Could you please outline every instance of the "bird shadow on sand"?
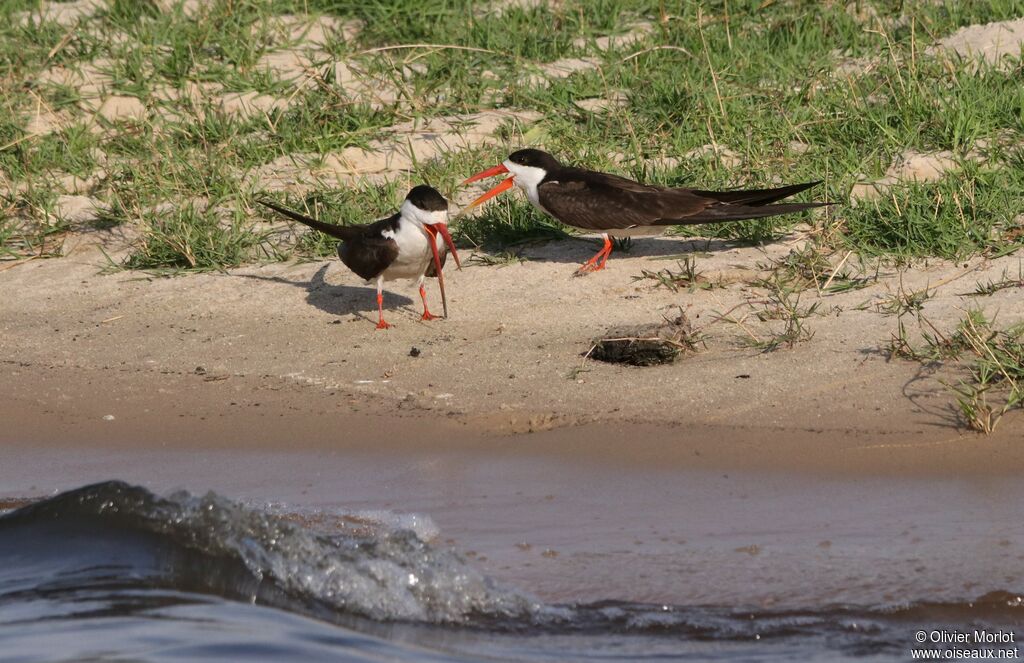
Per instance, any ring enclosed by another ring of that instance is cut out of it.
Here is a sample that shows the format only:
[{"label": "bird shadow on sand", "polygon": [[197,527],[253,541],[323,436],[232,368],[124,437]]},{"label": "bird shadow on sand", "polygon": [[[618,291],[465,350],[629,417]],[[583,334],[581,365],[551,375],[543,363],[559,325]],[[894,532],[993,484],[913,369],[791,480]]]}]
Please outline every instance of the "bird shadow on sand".
[{"label": "bird shadow on sand", "polygon": [[[681,259],[688,255],[714,253],[747,246],[758,246],[758,244],[733,240],[678,238],[668,236],[630,237],[628,249],[616,246],[610,256],[611,261],[622,257],[661,259],[676,258]],[[509,248],[514,252],[539,262],[572,263],[581,264],[596,254],[603,244],[600,237],[573,237],[566,240],[552,241]]]},{"label": "bird shadow on sand", "polygon": [[[375,287],[365,286],[333,285],[326,282],[324,277],[332,262],[322,265],[308,281],[288,279],[280,276],[264,276],[249,274],[234,274],[233,276],[250,279],[291,285],[306,291],[306,301],[311,305],[331,315],[340,316],[352,314],[376,324],[377,301]],[[413,299],[384,289],[384,303],[385,311],[413,304]]]}]

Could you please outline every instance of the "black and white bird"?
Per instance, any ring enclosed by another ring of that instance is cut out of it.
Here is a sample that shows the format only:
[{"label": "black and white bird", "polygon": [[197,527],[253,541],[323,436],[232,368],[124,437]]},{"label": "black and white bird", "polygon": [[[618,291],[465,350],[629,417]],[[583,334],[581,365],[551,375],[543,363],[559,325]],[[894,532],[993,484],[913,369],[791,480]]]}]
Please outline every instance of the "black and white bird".
[{"label": "black and white bird", "polygon": [[438,277],[444,312],[447,318],[447,305],[442,272],[448,249],[461,270],[461,266],[454,244],[447,228],[448,214],[448,202],[438,191],[427,185],[420,185],[411,189],[397,213],[387,218],[369,224],[340,226],[322,222],[267,201],[258,202],[292,219],[340,240],[337,251],[342,262],[356,274],[368,282],[376,280],[379,317],[377,329],[386,329],[392,326],[383,319],[383,285],[385,281],[406,278],[416,278],[423,305],[423,320],[436,319],[428,310],[424,282],[426,277]]},{"label": "black and white bird", "polygon": [[643,184],[615,175],[563,165],[549,153],[535,149],[523,149],[513,153],[501,164],[473,175],[464,184],[503,173],[512,175],[472,202],[462,213],[515,186],[522,189],[533,205],[566,225],[601,233],[604,240],[602,249],[578,269],[578,274],[601,270],[605,267],[613,245],[609,237],[661,233],[667,226],[710,223],[760,218],[803,211],[829,204],[817,202],[770,204],[815,186],[821,182],[811,182],[770,189],[737,190],[720,192]]}]

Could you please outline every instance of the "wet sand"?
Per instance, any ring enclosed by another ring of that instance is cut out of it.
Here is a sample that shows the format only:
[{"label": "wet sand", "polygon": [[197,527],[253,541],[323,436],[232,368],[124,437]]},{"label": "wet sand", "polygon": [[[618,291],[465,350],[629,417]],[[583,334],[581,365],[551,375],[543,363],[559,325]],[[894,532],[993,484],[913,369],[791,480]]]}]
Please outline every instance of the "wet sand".
[{"label": "wet sand", "polygon": [[920,477],[961,476],[1018,476],[1024,465],[1024,447],[1019,419],[1008,418],[992,436],[959,430],[937,419],[899,419],[900,411],[869,415],[858,421],[837,421],[823,415],[817,424],[761,422],[751,416],[739,421],[705,421],[695,416],[682,416],[673,424],[628,419],[558,427],[525,434],[490,428],[460,416],[398,410],[376,400],[272,377],[218,376],[107,369],[21,366],[5,362],[6,379],[0,385],[0,443],[6,449],[52,449],[87,464],[94,450],[109,450],[127,454],[152,450],[204,450],[300,452],[373,453],[383,458],[430,453],[561,459],[605,468],[797,471],[822,475]]}]

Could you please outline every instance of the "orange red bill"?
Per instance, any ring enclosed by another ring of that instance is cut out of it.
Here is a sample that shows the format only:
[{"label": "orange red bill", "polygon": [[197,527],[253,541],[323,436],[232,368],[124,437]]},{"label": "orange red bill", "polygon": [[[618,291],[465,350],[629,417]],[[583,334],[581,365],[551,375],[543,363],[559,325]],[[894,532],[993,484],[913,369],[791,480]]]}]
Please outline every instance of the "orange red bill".
[{"label": "orange red bill", "polygon": [[[460,211],[460,216],[466,212],[495,196],[512,187],[514,183],[514,176],[508,178],[475,200]],[[510,172],[502,163],[493,167],[480,172],[466,179],[463,184],[471,183],[482,179],[500,174]]]},{"label": "orange red bill", "polygon": [[502,164],[498,165],[480,172],[470,177],[463,182],[464,185],[482,179],[496,175],[509,172],[507,168]]},{"label": "orange red bill", "polygon": [[461,211],[462,214],[475,207],[509,189],[514,185],[514,176],[506,179],[476,199]]},{"label": "orange red bill", "polygon": [[446,319],[448,316],[448,311],[443,272],[439,253],[437,249],[435,238],[435,233],[441,234],[459,269],[461,269],[461,264],[456,250],[446,224],[440,223],[436,224],[425,224],[424,227],[427,231],[434,264],[438,280],[442,300],[443,314]]}]

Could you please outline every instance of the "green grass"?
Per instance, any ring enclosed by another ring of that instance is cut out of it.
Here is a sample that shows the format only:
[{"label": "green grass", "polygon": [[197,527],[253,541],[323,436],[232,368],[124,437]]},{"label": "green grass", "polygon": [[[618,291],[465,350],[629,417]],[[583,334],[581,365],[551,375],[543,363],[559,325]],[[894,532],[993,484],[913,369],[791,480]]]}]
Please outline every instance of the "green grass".
[{"label": "green grass", "polygon": [[327,153],[355,146],[363,147],[383,129],[396,121],[396,117],[392,112],[375,110],[365,103],[354,103],[342,92],[330,86],[321,86],[317,90],[303,95],[295,106],[276,117],[275,126],[271,139],[275,154],[304,153],[308,152]]},{"label": "green grass", "polygon": [[935,256],[956,259],[987,251],[1001,251],[1006,244],[1020,244],[1021,237],[1009,238],[1008,231],[1015,227],[1019,209],[1016,202],[1024,199],[1024,173],[1012,167],[998,170],[984,170],[969,164],[959,175],[947,177],[935,184],[917,184],[901,186],[876,201],[846,210],[844,217],[846,227],[845,240],[850,247],[866,254],[907,258]]},{"label": "green grass", "polygon": [[28,257],[45,257],[61,255],[62,243],[61,238],[70,226],[54,214],[55,193],[45,188],[26,190],[20,194],[6,199],[0,197],[0,259],[20,259]]},{"label": "green grass", "polygon": [[153,270],[209,270],[240,265],[251,257],[251,249],[263,245],[266,233],[252,232],[238,213],[225,220],[213,207],[202,210],[190,203],[173,209],[143,214],[144,240],[127,258],[125,266],[130,269]]},{"label": "green grass", "polygon": [[661,287],[677,293],[682,287],[691,292],[700,289],[712,289],[715,285],[710,281],[697,269],[696,262],[692,256],[686,256],[677,261],[677,270],[666,268],[659,270],[641,270],[641,275],[632,277],[634,281],[650,281],[654,287]]},{"label": "green grass", "polygon": [[989,280],[983,283],[979,282],[973,292],[963,293],[964,295],[973,296],[990,296],[1003,290],[1017,288],[1024,288],[1024,263],[1019,263],[1016,275],[1011,275],[1009,271],[1004,269],[1001,277],[997,280]]},{"label": "green grass", "polygon": [[[801,223],[811,223],[823,238],[816,249],[905,262],[933,256],[948,258],[1011,253],[1021,242],[1019,201],[1024,198],[1024,150],[1024,97],[1019,67],[977,67],[928,53],[931,43],[962,26],[1024,16],[1024,0],[872,2],[880,20],[862,22],[841,3],[741,0],[671,3],[648,0],[602,0],[510,9],[499,19],[486,15],[482,2],[466,0],[217,0],[203,4],[197,15],[157,10],[151,1],[113,0],[74,29],[41,19],[15,20],[20,12],[39,7],[36,1],[2,0],[0,8],[0,168],[13,191],[42,190],[53,175],[87,176],[101,167],[110,174],[93,194],[112,211],[106,221],[137,224],[154,242],[126,267],[211,268],[293,254],[324,255],[334,248],[304,233],[296,246],[261,235],[261,220],[236,211],[226,223],[223,210],[253,210],[252,172],[292,153],[326,154],[394,139],[388,127],[411,120],[507,106],[543,113],[522,141],[542,146],[567,161],[666,185],[723,188],[825,179],[825,184],[797,198],[839,202],[827,211],[747,222],[681,228],[680,233],[757,243],[772,241]],[[356,40],[330,39],[305,79],[280,82],[258,65],[261,57],[285,45],[274,25],[281,15],[308,13],[364,23]],[[564,239],[570,233],[526,204],[518,194],[510,194],[454,224],[461,243],[497,251],[522,242]],[[139,97],[150,110],[149,120],[105,126],[106,136],[89,129],[90,103],[75,87],[41,82],[40,74],[54,67],[96,67],[109,76],[108,92]],[[936,182],[894,187],[875,202],[846,205],[853,184],[880,178],[896,157],[908,149],[953,151],[963,166]],[[333,183],[315,209],[324,217],[364,223],[396,209],[405,187],[354,187],[349,195]],[[503,147],[481,147],[416,164],[416,175],[451,196],[466,175],[505,156]],[[342,61],[396,87],[397,101],[373,105],[333,79],[333,64]],[[49,231],[45,214],[0,220],[0,249],[20,254]],[[218,95],[250,91],[290,100],[289,107],[244,118],[222,112]],[[537,86],[523,74],[538,65],[569,57],[597,57],[601,67]],[[654,29],[637,43],[603,52],[594,48],[595,38],[624,32],[636,21],[653,22]],[[72,124],[55,133],[30,137],[25,124],[42,106],[68,115]],[[625,97],[626,105],[595,114],[577,105],[582,98]],[[855,288],[867,283],[846,269],[828,287]],[[155,226],[151,211],[169,203],[181,213]],[[849,74],[834,74],[835,66],[853,58],[870,65]],[[980,140],[988,143],[987,160],[979,165],[971,154]],[[701,149],[709,144],[728,149],[738,163]],[[806,287],[812,284],[799,265],[786,267]],[[186,91],[199,86],[207,96],[195,103]],[[205,211],[208,205],[220,210],[216,224]],[[454,45],[461,48],[404,47],[416,44]],[[200,251],[202,232],[213,243]]]},{"label": "green grass", "polygon": [[528,202],[507,196],[492,204],[477,216],[465,218],[459,222],[454,236],[460,245],[477,247],[496,250],[525,243],[569,238],[570,234],[566,227],[547,217],[537,217],[536,212]]},{"label": "green grass", "polygon": [[980,310],[970,310],[951,332],[945,334],[923,319],[921,337],[923,342],[918,346],[911,344],[902,323],[891,345],[892,355],[927,364],[951,362],[961,367],[963,376],[955,383],[945,383],[947,388],[956,396],[960,415],[967,426],[980,432],[992,433],[1003,415],[1012,410],[1024,407],[1024,323],[1001,329]]},{"label": "green grass", "polygon": [[749,344],[763,352],[771,352],[783,347],[791,348],[797,343],[812,340],[814,332],[805,325],[804,320],[817,313],[820,301],[803,307],[800,306],[801,293],[791,287],[776,275],[772,281],[765,284],[768,289],[767,297],[762,309],[756,312],[756,317],[762,322],[782,322],[781,329],[775,329],[765,338],[751,340]]},{"label": "green grass", "polygon": [[63,131],[43,136],[30,136],[14,128],[11,123],[5,121],[6,130],[0,126],[0,140],[4,140],[6,145],[17,141],[17,143],[0,152],[0,166],[7,176],[17,181],[30,181],[36,176],[51,172],[59,172],[82,176],[86,176],[94,171],[97,165],[94,150],[99,142],[96,137],[81,125],[74,125]]}]

